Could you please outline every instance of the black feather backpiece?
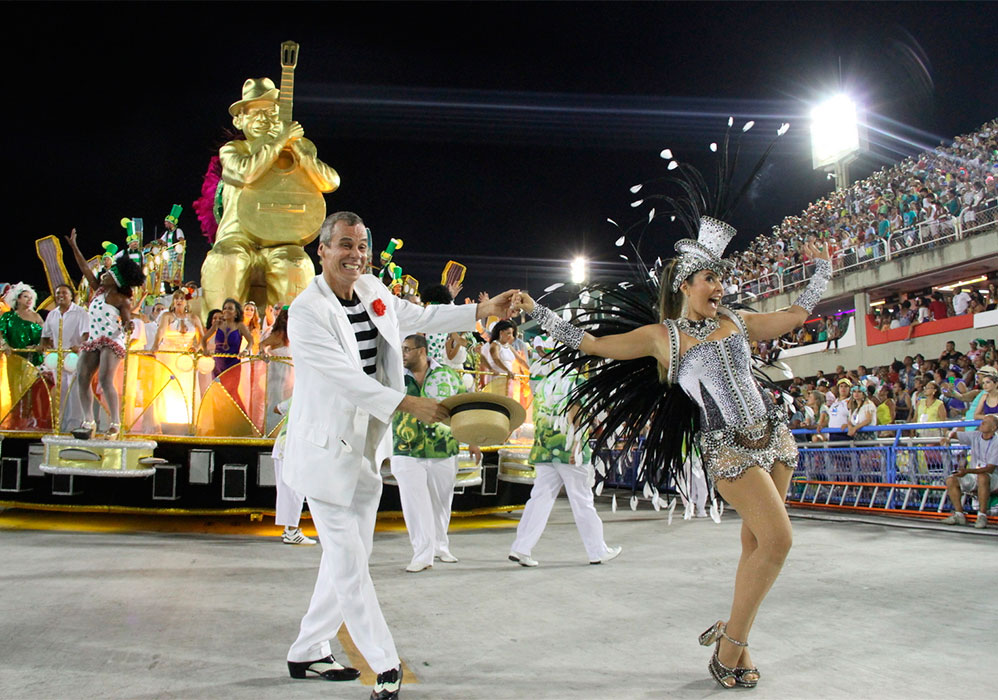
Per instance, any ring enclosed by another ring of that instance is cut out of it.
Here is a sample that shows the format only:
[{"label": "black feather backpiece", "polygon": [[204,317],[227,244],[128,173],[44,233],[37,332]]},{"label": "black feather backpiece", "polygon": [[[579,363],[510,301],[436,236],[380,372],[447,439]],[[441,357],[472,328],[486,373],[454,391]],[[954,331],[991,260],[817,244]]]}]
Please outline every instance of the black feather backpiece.
[{"label": "black feather backpiece", "polygon": [[[685,446],[691,446],[699,424],[699,410],[679,386],[660,382],[657,359],[650,357],[628,360],[608,360],[584,355],[566,346],[562,346],[556,351],[555,360],[587,378],[575,388],[571,400],[578,408],[581,421],[596,427],[594,452],[601,455],[617,449],[627,455],[643,441],[635,468],[635,491],[644,491],[646,484],[653,492],[663,492],[677,486],[674,476],[685,459]],[[581,296],[589,295],[593,305],[577,308],[573,323],[595,336],[626,333],[646,325],[658,324],[657,299],[658,281],[645,277],[650,282],[612,286],[596,284],[588,286]]]}]

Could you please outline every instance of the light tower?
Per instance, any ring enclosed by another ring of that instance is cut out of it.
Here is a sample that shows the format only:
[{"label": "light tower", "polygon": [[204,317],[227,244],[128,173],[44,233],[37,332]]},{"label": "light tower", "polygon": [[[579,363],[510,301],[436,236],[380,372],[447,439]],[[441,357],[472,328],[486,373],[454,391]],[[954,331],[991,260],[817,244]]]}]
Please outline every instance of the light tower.
[{"label": "light tower", "polygon": [[847,96],[840,94],[825,101],[811,111],[811,135],[813,168],[831,171],[834,175],[836,189],[843,189],[849,185],[848,165],[857,158],[861,148],[859,127],[856,106]]}]

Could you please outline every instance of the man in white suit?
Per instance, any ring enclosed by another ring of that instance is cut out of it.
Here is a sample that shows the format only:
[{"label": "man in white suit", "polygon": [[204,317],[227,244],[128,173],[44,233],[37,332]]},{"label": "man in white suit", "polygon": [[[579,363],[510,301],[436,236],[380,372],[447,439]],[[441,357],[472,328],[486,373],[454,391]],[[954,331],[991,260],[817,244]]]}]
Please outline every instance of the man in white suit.
[{"label": "man in white suit", "polygon": [[288,333],[296,374],[284,463],[284,483],[307,497],[323,551],[317,580],[308,611],[301,622],[300,633],[287,654],[289,673],[297,679],[311,675],[330,680],[353,680],[360,675],[356,669],[345,668],[333,659],[329,642],[344,622],[354,642],[378,678],[371,700],[397,699],[401,681],[401,664],[389,629],[382,614],[368,567],[382,485],[379,463],[391,454],[391,418],[394,411],[406,411],[427,424],[447,419],[447,411],[435,399],[405,394],[399,336],[415,332],[448,332],[474,329],[476,319],[509,316],[512,290],[477,305],[434,305],[423,307],[395,298],[379,280],[365,272],[369,258],[366,227],[360,217],[348,211],[329,215],[321,227],[318,252],[323,270],[289,307]]}]

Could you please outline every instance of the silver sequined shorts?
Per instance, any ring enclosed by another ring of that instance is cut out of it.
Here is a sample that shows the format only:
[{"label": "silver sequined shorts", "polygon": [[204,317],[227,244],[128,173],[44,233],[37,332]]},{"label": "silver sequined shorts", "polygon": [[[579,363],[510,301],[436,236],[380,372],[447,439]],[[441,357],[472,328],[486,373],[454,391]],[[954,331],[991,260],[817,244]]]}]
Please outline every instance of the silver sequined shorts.
[{"label": "silver sequined shorts", "polygon": [[701,432],[700,439],[703,462],[712,479],[734,480],[739,478],[751,467],[760,467],[770,474],[776,462],[781,462],[792,470],[798,465],[798,448],[780,412],[773,411],[759,424],[738,428],[731,428]]}]

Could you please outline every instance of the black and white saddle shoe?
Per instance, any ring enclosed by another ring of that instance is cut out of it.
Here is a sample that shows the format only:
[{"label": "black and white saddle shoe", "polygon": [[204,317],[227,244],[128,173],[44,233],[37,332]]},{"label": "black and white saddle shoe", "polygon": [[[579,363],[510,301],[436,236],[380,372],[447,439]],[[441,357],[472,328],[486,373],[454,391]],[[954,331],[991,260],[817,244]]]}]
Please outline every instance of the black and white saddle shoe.
[{"label": "black and white saddle shoe", "polygon": [[337,662],[334,657],[332,655],[314,661],[302,662],[287,661],[289,672],[292,678],[301,679],[312,677],[333,681],[351,681],[357,679],[360,675],[360,671],[354,668],[345,667]]},{"label": "black and white saddle shoe", "polygon": [[402,669],[401,666],[378,674],[376,683],[369,700],[396,700],[399,696],[400,687],[402,682]]}]

